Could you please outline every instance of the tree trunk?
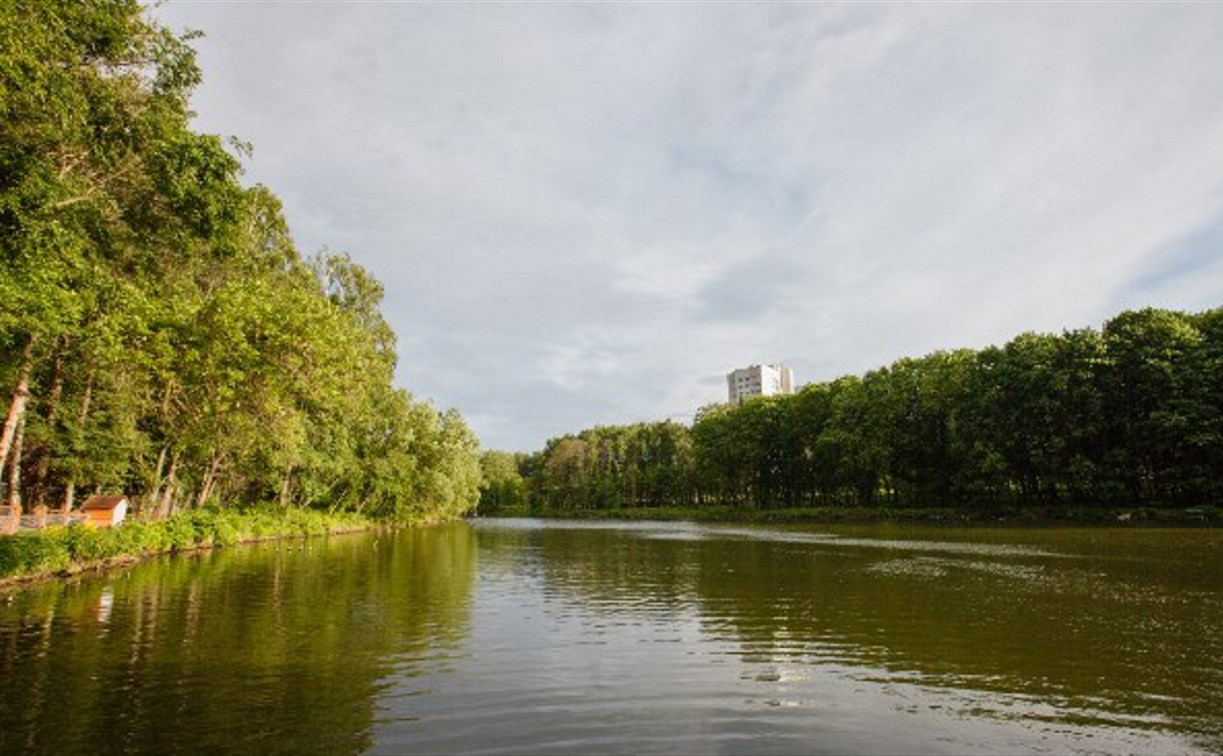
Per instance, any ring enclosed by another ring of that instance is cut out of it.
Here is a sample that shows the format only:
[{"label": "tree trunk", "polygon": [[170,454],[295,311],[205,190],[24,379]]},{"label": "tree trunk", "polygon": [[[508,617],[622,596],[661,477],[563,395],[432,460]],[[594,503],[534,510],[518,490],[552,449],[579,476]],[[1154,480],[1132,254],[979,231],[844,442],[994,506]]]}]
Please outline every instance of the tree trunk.
[{"label": "tree trunk", "polygon": [[156,465],[153,485],[146,498],[150,504],[151,514],[156,514],[156,509],[159,504],[161,487],[163,483],[162,472],[164,468],[168,447],[164,445],[160,451]]},{"label": "tree trunk", "polygon": [[209,468],[202,485],[200,491],[196,504],[197,508],[202,507],[208,500],[212,493],[215,483],[217,472],[219,468],[221,460],[221,456],[219,452],[214,452]]},{"label": "tree trunk", "polygon": [[24,417],[25,408],[29,397],[29,379],[33,362],[33,348],[36,340],[31,336],[26,344],[18,374],[18,379],[0,437],[0,466],[7,460],[19,426]]},{"label": "tree trunk", "polygon": [[9,482],[7,491],[6,502],[16,517],[20,517],[21,511],[20,480],[20,468],[25,425],[25,419],[24,414],[17,427],[9,458],[8,471],[8,478]]},{"label": "tree trunk", "polygon": [[49,436],[47,445],[40,449],[30,483],[31,499],[36,506],[45,504],[46,496],[45,487],[52,457],[51,441],[55,436],[59,400],[61,396],[64,376],[65,349],[57,338],[52,381],[46,398],[46,422]]},{"label": "tree trunk", "polygon": [[[91,365],[86,374],[86,380],[81,408],[78,417],[78,432],[83,431],[84,425],[87,419],[91,403],[94,374],[94,370]],[[65,493],[61,509],[65,516],[73,508],[75,493],[75,477],[69,477],[65,487]]]},{"label": "tree trunk", "polygon": [[75,481],[70,478],[66,484],[64,495],[61,506],[61,515],[67,517],[73,506],[75,495]]},{"label": "tree trunk", "polygon": [[290,489],[291,487],[291,477],[294,465],[290,463],[287,468],[282,484],[279,499],[279,506],[283,509],[288,507]]},{"label": "tree trunk", "polygon": [[162,518],[174,515],[174,497],[177,487],[177,471],[179,456],[177,452],[171,458],[170,465],[166,476],[164,489],[161,500],[158,505],[158,512]]}]

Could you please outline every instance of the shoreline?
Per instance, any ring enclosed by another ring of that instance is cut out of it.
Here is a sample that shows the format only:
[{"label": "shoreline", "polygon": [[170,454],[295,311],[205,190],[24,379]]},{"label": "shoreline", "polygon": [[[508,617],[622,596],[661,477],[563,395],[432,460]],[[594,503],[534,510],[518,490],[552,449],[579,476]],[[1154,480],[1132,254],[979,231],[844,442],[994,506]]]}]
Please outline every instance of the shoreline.
[{"label": "shoreline", "polygon": [[162,556],[194,555],[223,548],[253,545],[277,541],[304,540],[322,537],[349,535],[394,527],[375,524],[365,528],[355,528],[332,531],[324,534],[287,534],[275,536],[258,536],[223,545],[211,543],[159,551],[149,551],[132,554],[126,554],[92,560],[74,562],[63,568],[0,578],[0,596],[31,586],[54,580],[69,581],[79,578],[97,575],[116,569],[130,566]]},{"label": "shoreline", "polygon": [[326,513],[302,510],[237,512],[197,510],[156,522],[128,522],[113,528],[96,528],[85,526],[53,527],[0,537],[0,596],[51,580],[68,580],[135,564],[158,556],[199,553],[213,549],[275,541],[313,538],[435,524],[432,520],[385,522],[347,514],[330,515]]},{"label": "shoreline", "polygon": [[955,527],[1021,526],[1044,527],[1074,527],[1078,526],[1130,528],[1137,527],[1223,527],[1223,511],[1214,507],[1182,509],[1165,509],[1149,507],[1114,508],[1074,507],[1057,510],[1046,507],[1020,507],[988,511],[951,507],[944,508],[830,507],[779,509],[745,509],[728,506],[708,507],[649,507],[601,510],[597,509],[539,513],[516,509],[481,515],[490,519],[520,517],[557,519],[631,521],[685,521],[717,523],[776,524],[913,524]]},{"label": "shoreline", "polygon": [[[195,510],[158,522],[129,522],[115,528],[57,527],[0,536],[0,568],[11,573],[0,576],[0,597],[39,583],[96,575],[160,556],[198,553],[226,547],[432,525],[438,521],[382,522],[346,514],[334,515],[309,510],[232,512],[224,510]],[[1211,507],[1186,509],[1078,507],[1057,511],[1036,506],[992,511],[951,508],[830,507],[779,509],[744,509],[727,506],[706,507],[650,507],[541,513],[517,509],[473,516],[490,519],[529,518],[556,520],[642,521],[759,524],[829,524],[852,525],[900,524],[957,527],[1074,527],[1129,528],[1156,527],[1205,528],[1223,527],[1223,510]],[[19,545],[41,553],[59,546],[63,553],[24,555],[35,563],[15,569],[11,552]],[[127,540],[110,547],[114,552],[82,557],[82,552],[99,550],[99,542]],[[162,540],[140,541],[151,532]]]}]

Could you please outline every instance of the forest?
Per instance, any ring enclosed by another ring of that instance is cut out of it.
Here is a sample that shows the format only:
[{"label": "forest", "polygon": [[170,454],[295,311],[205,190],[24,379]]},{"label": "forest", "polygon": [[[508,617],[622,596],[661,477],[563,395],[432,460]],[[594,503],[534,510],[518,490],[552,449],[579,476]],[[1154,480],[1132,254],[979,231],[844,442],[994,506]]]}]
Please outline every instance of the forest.
[{"label": "forest", "polygon": [[938,352],[919,358],[907,358],[868,373],[805,386],[795,394],[703,407],[691,427],[672,422],[594,428],[550,440],[542,451],[529,455],[487,451],[482,460],[486,478],[480,512],[527,511],[538,514],[667,507],[726,507],[741,511],[825,507],[891,508],[944,507],[991,512],[1027,506],[1053,510],[1087,507],[1202,507],[1223,504],[1223,308],[1192,314],[1150,308],[1120,313],[1102,327],[1054,334],[1024,333],[1000,347]]},{"label": "forest", "polygon": [[347,255],[325,252],[304,257],[294,245],[278,198],[267,187],[243,185],[242,172],[249,145],[192,130],[189,96],[202,79],[189,34],[179,36],[156,23],[136,0],[17,2],[0,3],[0,385],[6,393],[0,451],[4,504],[68,510],[87,493],[126,493],[155,518],[199,507],[268,504],[405,519],[456,517],[475,504],[480,478],[478,442],[456,411],[440,411],[391,384],[397,360],[395,336],[380,312],[381,284]]}]

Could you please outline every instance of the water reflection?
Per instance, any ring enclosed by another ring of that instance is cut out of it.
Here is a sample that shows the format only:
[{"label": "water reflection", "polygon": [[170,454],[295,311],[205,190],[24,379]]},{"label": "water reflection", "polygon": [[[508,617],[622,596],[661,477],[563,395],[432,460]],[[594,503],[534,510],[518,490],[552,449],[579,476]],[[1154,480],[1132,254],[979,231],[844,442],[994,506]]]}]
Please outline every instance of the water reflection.
[{"label": "water reflection", "polygon": [[39,586],[0,599],[0,752],[122,751],[427,752],[728,752],[1033,751],[1178,752],[1223,750],[1223,581],[1223,531],[980,530],[873,527],[763,528],[685,525],[493,521],[467,525],[233,549],[149,563],[98,579]]},{"label": "water reflection", "polygon": [[0,752],[60,753],[99,749],[110,752],[256,751],[345,753],[370,748],[377,699],[390,677],[416,671],[409,651],[460,646],[467,631],[476,553],[470,529],[456,528],[287,542],[158,560],[100,580],[38,586],[14,595],[0,610]]},{"label": "water reflection", "polygon": [[767,706],[811,707],[813,665],[819,665],[820,685],[829,685],[828,672],[869,692],[847,693],[849,702],[892,698],[895,711],[939,712],[955,717],[1076,728],[1087,739],[1128,728],[1128,747],[1154,747],[1167,732],[1190,736],[1173,747],[1218,749],[1223,676],[1214,662],[1223,650],[1223,605],[1219,582],[1219,535],[1212,531],[1112,531],[1122,546],[1100,538],[1099,531],[959,531],[955,542],[946,530],[845,529],[842,533],[684,525],[539,527],[500,523],[481,527],[481,544],[487,554],[503,551],[502,541],[526,540],[544,577],[545,593],[573,612],[591,611],[662,621],[697,616],[704,642],[730,644],[729,655],[745,668],[741,676]]}]

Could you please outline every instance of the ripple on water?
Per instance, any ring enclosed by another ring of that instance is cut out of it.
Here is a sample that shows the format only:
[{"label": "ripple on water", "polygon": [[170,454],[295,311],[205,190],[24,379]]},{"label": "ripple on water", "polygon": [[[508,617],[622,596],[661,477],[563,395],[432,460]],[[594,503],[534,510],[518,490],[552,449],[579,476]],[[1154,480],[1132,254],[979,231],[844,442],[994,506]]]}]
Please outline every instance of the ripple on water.
[{"label": "ripple on water", "polygon": [[[155,751],[155,746],[183,742],[204,751],[263,750],[502,753],[640,752],[1218,752],[1223,704],[1223,611],[1215,582],[1184,569],[1217,570],[1217,560],[1186,560],[1153,534],[1142,559],[1125,561],[1064,536],[1010,535],[1033,546],[991,543],[989,533],[940,531],[930,540],[866,536],[738,526],[536,522],[415,530],[350,549],[322,538],[311,550],[268,561],[256,549],[138,567],[104,601],[102,582],[0,608],[0,752]],[[141,709],[115,713],[114,701]]]}]

